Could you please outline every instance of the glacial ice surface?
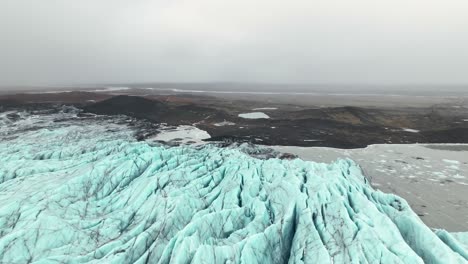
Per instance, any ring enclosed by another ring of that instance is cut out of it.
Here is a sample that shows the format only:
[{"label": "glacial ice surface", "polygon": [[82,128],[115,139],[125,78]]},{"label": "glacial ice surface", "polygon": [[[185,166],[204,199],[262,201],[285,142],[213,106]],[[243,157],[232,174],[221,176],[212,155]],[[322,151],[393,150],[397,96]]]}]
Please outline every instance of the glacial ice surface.
[{"label": "glacial ice surface", "polygon": [[253,158],[240,148],[220,148],[209,145],[198,147],[170,147],[135,141],[125,126],[102,121],[98,122],[61,123],[37,119],[35,123],[56,125],[52,127],[44,125],[26,130],[15,129],[15,138],[6,132],[0,138],[0,263],[412,263],[466,263],[468,258],[466,245],[444,230],[433,230],[425,226],[404,200],[394,195],[376,191],[371,187],[358,166],[352,160],[339,160],[330,164],[308,162],[300,160],[260,159]]}]

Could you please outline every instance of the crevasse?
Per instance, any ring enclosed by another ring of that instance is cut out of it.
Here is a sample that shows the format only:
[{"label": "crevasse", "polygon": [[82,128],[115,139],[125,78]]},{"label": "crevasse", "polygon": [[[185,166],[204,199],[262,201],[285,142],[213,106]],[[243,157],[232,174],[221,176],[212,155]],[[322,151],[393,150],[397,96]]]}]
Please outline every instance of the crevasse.
[{"label": "crevasse", "polygon": [[31,130],[0,142],[0,263],[412,263],[466,263],[468,254],[465,246],[449,233],[442,230],[433,231],[423,223],[402,198],[372,189],[358,166],[352,160],[340,160],[331,164],[307,162],[301,160],[257,159],[236,148],[200,147],[169,147],[134,141],[129,133],[110,128],[110,124],[81,124]]}]

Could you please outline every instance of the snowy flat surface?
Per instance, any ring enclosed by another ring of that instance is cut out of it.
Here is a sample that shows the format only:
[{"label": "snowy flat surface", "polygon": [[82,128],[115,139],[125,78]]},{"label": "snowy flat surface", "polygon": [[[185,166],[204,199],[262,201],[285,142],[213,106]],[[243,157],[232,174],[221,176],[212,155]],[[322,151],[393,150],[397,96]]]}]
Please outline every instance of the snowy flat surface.
[{"label": "snowy flat surface", "polygon": [[188,126],[184,125],[173,128],[167,128],[155,136],[148,140],[162,141],[167,142],[175,142],[183,144],[203,144],[205,139],[209,139],[210,135],[205,131],[200,129],[193,126]]},{"label": "snowy flat surface", "polygon": [[264,113],[262,112],[252,112],[250,113],[243,113],[238,115],[239,117],[247,119],[269,119],[270,117]]},{"label": "snowy flat surface", "polygon": [[366,148],[349,150],[317,147],[291,147],[287,146],[273,147],[274,149],[299,155],[302,159],[320,162],[330,162],[339,158],[350,158],[354,160],[360,165],[371,180],[373,186],[385,192],[394,193],[406,199],[427,225],[436,228],[444,228],[450,231],[468,231],[468,145],[461,144],[453,145],[440,144],[430,145],[408,144],[410,145],[373,145]]}]

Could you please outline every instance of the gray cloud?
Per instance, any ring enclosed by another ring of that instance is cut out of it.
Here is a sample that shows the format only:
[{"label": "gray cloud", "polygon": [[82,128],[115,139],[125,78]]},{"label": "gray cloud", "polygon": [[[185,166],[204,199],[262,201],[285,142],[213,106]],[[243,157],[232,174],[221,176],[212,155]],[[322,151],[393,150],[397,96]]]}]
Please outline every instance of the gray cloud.
[{"label": "gray cloud", "polygon": [[468,83],[468,20],[466,16],[468,2],[460,0],[357,0],[353,1],[337,0],[255,0],[196,0],[125,1],[121,0],[46,0],[42,1],[24,0],[0,0],[0,85],[41,85],[173,81],[177,82],[204,81],[339,83]]}]

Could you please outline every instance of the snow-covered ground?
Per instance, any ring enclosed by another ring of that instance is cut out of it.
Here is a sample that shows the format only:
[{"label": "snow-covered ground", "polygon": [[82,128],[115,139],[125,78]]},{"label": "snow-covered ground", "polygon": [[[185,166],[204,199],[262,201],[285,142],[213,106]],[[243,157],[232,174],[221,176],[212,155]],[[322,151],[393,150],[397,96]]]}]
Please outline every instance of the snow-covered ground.
[{"label": "snow-covered ground", "polygon": [[394,193],[406,199],[415,211],[428,226],[436,228],[442,228],[452,231],[468,231],[468,145],[461,144],[451,145],[442,144],[432,145],[413,144],[405,145],[398,145],[372,145],[366,148],[349,150],[317,147],[302,147],[280,146],[272,147],[276,150],[297,154],[301,159],[320,162],[330,162],[340,158],[349,158],[357,162],[362,168],[374,187],[388,193]]},{"label": "snow-covered ground", "polygon": [[173,142],[181,144],[204,144],[203,140],[211,137],[207,132],[198,128],[191,126],[184,125],[172,128],[167,128],[159,133],[154,137],[147,140],[152,141],[156,141]]},{"label": "snow-covered ground", "polygon": [[242,113],[238,115],[239,117],[247,119],[269,119],[270,117],[264,113],[262,112],[252,112],[250,113]]}]

